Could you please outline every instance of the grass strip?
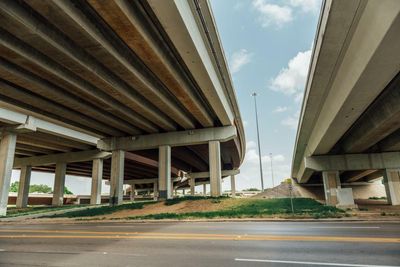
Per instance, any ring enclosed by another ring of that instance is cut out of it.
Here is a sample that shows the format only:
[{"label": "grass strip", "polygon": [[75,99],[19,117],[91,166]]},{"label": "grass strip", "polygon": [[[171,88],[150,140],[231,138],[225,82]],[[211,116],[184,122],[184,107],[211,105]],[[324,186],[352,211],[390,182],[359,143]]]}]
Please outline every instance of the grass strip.
[{"label": "grass strip", "polygon": [[149,201],[147,202],[141,202],[129,203],[116,206],[106,206],[94,207],[81,210],[75,211],[66,212],[61,214],[56,214],[47,216],[43,216],[43,218],[59,218],[63,217],[67,218],[84,217],[90,217],[104,215],[113,213],[121,210],[134,209],[141,209],[146,205],[156,203],[155,201]]}]

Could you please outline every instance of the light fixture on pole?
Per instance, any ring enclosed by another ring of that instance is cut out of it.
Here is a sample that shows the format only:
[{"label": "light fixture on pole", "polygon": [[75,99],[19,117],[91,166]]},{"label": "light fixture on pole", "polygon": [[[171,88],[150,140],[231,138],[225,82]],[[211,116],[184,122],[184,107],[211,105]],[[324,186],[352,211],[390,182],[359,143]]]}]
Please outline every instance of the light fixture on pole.
[{"label": "light fixture on pole", "polygon": [[261,152],[260,143],[259,131],[258,118],[257,104],[256,100],[257,92],[256,94],[255,92],[250,95],[254,97],[255,113],[256,121],[257,135],[258,143],[259,161],[260,172],[261,186],[261,190],[263,193],[264,189],[264,185],[263,176]]}]

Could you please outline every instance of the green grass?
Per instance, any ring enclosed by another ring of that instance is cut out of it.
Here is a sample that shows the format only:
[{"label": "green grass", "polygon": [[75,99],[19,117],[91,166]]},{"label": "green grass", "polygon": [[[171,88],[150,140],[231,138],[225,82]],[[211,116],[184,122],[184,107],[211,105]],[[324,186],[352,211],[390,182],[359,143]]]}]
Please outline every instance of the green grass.
[{"label": "green grass", "polygon": [[61,214],[56,214],[48,216],[43,216],[43,218],[53,218],[64,217],[68,218],[83,217],[90,217],[104,215],[113,213],[121,210],[132,209],[142,209],[145,205],[149,204],[156,203],[155,201],[149,201],[147,202],[139,202],[124,204],[117,206],[103,206],[91,208],[75,211],[66,212]]},{"label": "green grass", "polygon": [[290,202],[290,198],[285,198],[283,199],[238,199],[238,205],[227,209],[217,211],[197,212],[192,212],[177,214],[179,213],[164,213],[139,216],[128,217],[128,219],[177,219],[200,218],[249,218],[262,217],[274,215],[282,215],[286,217],[296,216],[297,217],[329,218],[336,218],[345,216],[345,211],[333,207],[325,206],[314,200],[305,198],[299,198],[293,199],[294,209],[294,214],[292,214]]},{"label": "green grass", "polygon": [[74,208],[78,207],[82,207],[82,205],[66,205],[64,206],[57,207],[47,206],[31,206],[26,208],[22,208],[10,207],[7,210],[7,215],[5,216],[0,216],[0,218],[5,218],[22,216],[36,214],[54,211],[71,209]]}]

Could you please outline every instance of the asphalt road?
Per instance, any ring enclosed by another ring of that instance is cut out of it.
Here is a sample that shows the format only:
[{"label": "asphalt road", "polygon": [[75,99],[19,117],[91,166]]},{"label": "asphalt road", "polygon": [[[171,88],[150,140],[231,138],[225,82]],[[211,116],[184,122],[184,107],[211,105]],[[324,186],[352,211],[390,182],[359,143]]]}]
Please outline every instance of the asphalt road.
[{"label": "asphalt road", "polygon": [[400,224],[390,223],[329,223],[262,222],[197,223],[150,223],[144,224],[134,223],[124,224],[120,223],[62,224],[36,225],[0,225],[0,266],[162,266],[166,267],[179,266],[296,266],[400,266]]}]

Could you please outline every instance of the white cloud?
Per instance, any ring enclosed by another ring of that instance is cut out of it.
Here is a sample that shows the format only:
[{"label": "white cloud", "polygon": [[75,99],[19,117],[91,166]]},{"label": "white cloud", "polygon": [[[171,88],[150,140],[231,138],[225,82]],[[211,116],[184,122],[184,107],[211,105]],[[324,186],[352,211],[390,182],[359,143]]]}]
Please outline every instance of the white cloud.
[{"label": "white cloud", "polygon": [[288,110],[288,107],[284,106],[279,106],[277,107],[271,112],[276,113],[280,113],[284,112]]},{"label": "white cloud", "polygon": [[297,101],[300,101],[302,96],[306,82],[311,55],[311,49],[303,52],[299,52],[296,56],[289,61],[288,66],[282,69],[277,76],[271,79],[269,87],[275,91],[281,92],[287,95],[294,96]]},{"label": "white cloud", "polygon": [[292,129],[297,129],[298,123],[300,112],[300,110],[299,110],[294,114],[292,115],[287,117],[281,121],[281,124],[288,127]]},{"label": "white cloud", "polygon": [[[261,188],[260,183],[259,162],[259,158],[257,146],[257,143],[253,141],[249,141],[247,144],[247,149],[244,161],[240,169],[240,174],[237,175],[236,184],[239,190],[247,188],[254,187]],[[282,181],[286,178],[290,177],[290,164],[285,156],[280,154],[276,154],[278,155],[273,155],[273,165],[275,185],[279,184]],[[264,181],[264,185],[266,188],[272,186],[271,172],[270,165],[270,156],[264,154],[262,157],[262,161]],[[230,189],[230,183],[223,183],[224,190]]]},{"label": "white cloud", "polygon": [[285,24],[293,20],[292,9],[288,6],[281,6],[274,4],[267,3],[265,0],[253,0],[253,6],[260,14],[259,18],[262,24],[262,27],[275,26],[279,28]]},{"label": "white cloud", "polygon": [[319,0],[290,0],[290,4],[291,6],[297,8],[295,7],[301,8],[301,11],[306,12],[316,12],[318,11],[321,4],[321,1]]},{"label": "white cloud", "polygon": [[240,50],[233,53],[231,57],[231,59],[229,63],[231,72],[233,74],[239,72],[242,67],[251,62],[251,59],[253,54],[248,52],[246,49],[240,49]]},{"label": "white cloud", "polygon": [[254,8],[258,11],[259,15],[259,19],[262,27],[276,26],[276,28],[280,28],[284,25],[294,20],[299,14],[303,13],[317,13],[319,8],[321,4],[321,0],[291,0],[281,1],[281,5],[270,3],[266,0],[253,0],[252,4]]}]

